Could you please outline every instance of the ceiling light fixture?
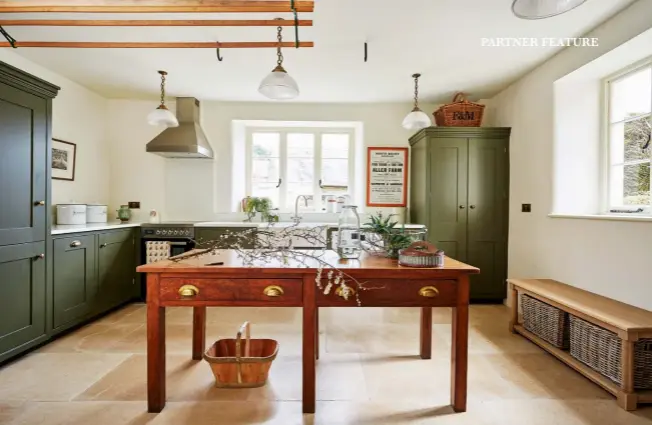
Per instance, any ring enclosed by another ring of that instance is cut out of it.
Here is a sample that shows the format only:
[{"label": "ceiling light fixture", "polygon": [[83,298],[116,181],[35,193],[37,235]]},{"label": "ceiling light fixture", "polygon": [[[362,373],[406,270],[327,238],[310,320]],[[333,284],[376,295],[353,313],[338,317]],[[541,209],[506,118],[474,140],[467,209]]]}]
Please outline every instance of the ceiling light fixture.
[{"label": "ceiling light fixture", "polygon": [[[281,49],[282,37],[282,27],[278,25],[277,30],[278,47],[277,48],[277,66],[264,78],[259,87],[259,92],[268,98],[275,100],[280,100],[293,99],[299,95],[299,89],[296,82],[286,71],[282,65],[283,61],[283,57]],[[282,20],[280,17],[276,20]]]},{"label": "ceiling light fixture", "polygon": [[512,10],[515,16],[524,19],[534,20],[537,19],[543,19],[559,15],[567,12],[583,4],[587,0],[514,0],[512,6]]},{"label": "ceiling light fixture", "polygon": [[412,75],[414,79],[415,84],[414,97],[414,107],[412,111],[407,115],[403,121],[402,125],[404,129],[411,130],[418,130],[429,127],[433,124],[429,116],[420,109],[418,105],[418,80],[421,75],[417,73]]},{"label": "ceiling light fixture", "polygon": [[179,127],[179,122],[173,113],[169,111],[165,104],[165,84],[167,72],[165,71],[157,71],[161,76],[161,92],[160,105],[148,115],[147,120],[148,124],[155,126],[163,125],[166,127]]}]

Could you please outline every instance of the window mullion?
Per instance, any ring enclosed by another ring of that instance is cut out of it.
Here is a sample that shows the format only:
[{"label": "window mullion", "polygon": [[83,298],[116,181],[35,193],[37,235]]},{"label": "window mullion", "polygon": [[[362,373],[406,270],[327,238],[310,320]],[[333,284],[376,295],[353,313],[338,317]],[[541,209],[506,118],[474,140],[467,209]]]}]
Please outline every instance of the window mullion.
[{"label": "window mullion", "polygon": [[279,203],[278,207],[280,211],[287,211],[287,188],[289,183],[288,180],[288,175],[287,171],[288,161],[287,157],[288,153],[287,146],[287,132],[280,132],[279,162],[280,172],[280,178],[283,180],[279,189]]},{"label": "window mullion", "polygon": [[313,185],[314,199],[313,201],[315,212],[321,212],[324,206],[322,203],[322,190],[319,183],[322,178],[321,172],[322,170],[322,132],[318,131],[313,133],[315,143],[314,148],[314,168],[313,172],[314,178]]}]

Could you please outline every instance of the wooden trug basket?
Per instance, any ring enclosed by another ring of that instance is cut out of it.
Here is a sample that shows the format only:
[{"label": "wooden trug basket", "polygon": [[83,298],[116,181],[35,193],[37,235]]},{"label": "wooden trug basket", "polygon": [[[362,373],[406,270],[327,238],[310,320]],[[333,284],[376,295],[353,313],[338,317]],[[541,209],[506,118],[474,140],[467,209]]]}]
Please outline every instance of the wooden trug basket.
[{"label": "wooden trug basket", "polygon": [[483,105],[467,101],[466,97],[464,93],[459,92],[454,97],[451,104],[447,104],[439,108],[434,114],[436,125],[442,127],[480,127],[482,121],[485,105]]},{"label": "wooden trug basket", "polygon": [[[250,339],[250,322],[245,322],[240,328],[235,339],[224,339],[216,341],[204,354],[204,359],[208,362],[215,377],[215,386],[222,388],[253,388],[265,385],[272,362],[276,358],[279,348],[278,342],[271,339]],[[245,334],[244,354],[242,350],[242,334]]]}]

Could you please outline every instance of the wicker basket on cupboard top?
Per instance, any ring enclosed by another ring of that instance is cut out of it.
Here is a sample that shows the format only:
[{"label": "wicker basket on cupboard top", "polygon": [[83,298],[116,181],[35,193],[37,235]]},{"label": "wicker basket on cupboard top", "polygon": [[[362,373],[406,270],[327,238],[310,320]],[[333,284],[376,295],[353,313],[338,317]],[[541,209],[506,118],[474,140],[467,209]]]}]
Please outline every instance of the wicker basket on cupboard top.
[{"label": "wicker basket on cupboard top", "polygon": [[[575,358],[618,384],[622,383],[622,370],[621,366],[622,358],[622,340],[617,334],[574,316],[570,314],[570,354]],[[652,339],[642,339],[635,343],[634,350],[634,388],[639,390],[646,389],[652,389]]]},{"label": "wicker basket on cupboard top", "polygon": [[523,316],[523,324],[524,328],[558,348],[565,349],[569,349],[569,332],[568,313],[525,294],[521,294],[521,301]]}]

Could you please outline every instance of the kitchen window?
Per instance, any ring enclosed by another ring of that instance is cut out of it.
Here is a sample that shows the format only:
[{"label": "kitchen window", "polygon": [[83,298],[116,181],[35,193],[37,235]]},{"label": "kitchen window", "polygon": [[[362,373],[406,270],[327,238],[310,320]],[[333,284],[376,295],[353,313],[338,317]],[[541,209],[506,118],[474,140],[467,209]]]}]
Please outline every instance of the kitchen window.
[{"label": "kitchen window", "polygon": [[607,120],[606,136],[608,140],[607,148],[608,168],[607,172],[608,180],[607,190],[608,212],[650,214],[651,200],[650,194],[651,180],[650,168],[652,155],[652,60],[645,64],[625,71],[608,80],[606,84],[607,108],[606,114]]},{"label": "kitchen window", "polygon": [[328,200],[343,196],[351,197],[354,192],[354,133],[352,129],[318,128],[301,129],[297,128],[278,129],[268,128],[249,128],[247,134],[246,159],[246,191],[249,196],[270,198],[274,208],[278,208],[282,212],[294,211],[296,196],[303,195],[308,199],[308,207],[301,201],[300,205],[303,211],[318,212],[326,212]]}]

